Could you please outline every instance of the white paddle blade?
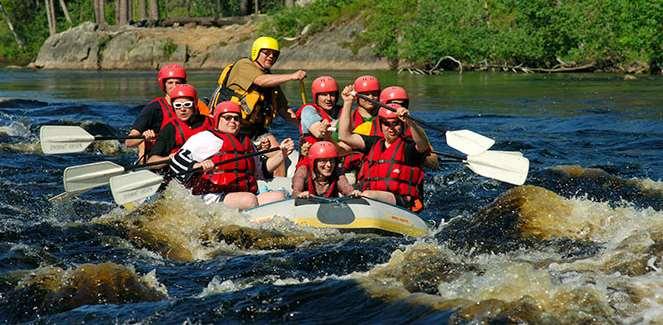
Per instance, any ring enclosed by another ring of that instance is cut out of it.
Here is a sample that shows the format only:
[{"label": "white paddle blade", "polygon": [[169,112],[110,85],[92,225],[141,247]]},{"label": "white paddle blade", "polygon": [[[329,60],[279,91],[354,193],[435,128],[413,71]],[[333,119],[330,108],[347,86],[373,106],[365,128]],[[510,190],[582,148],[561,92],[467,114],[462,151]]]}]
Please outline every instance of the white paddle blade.
[{"label": "white paddle blade", "polygon": [[477,174],[511,184],[520,185],[524,184],[528,174],[529,164],[529,160],[522,156],[515,154],[493,151],[486,151],[480,154],[467,157],[466,163],[468,167]]},{"label": "white paddle blade", "polygon": [[447,144],[451,147],[467,155],[476,155],[486,151],[494,145],[495,141],[492,139],[469,130],[460,130],[456,131],[447,131],[445,134]]},{"label": "white paddle blade", "polygon": [[43,154],[59,154],[81,152],[85,150],[94,140],[94,137],[82,128],[78,126],[42,126],[40,129],[40,143]]},{"label": "white paddle blade", "polygon": [[156,193],[163,181],[163,177],[147,170],[142,170],[137,172],[133,172],[118,176],[115,176],[110,179],[110,186],[113,197],[115,201],[119,206],[130,202],[139,201]]},{"label": "white paddle blade", "polygon": [[109,179],[114,176],[120,175],[126,171],[124,167],[109,161],[104,161],[82,165],[67,167],[64,171],[63,181],[66,192],[81,192],[93,188],[106,185],[109,183]]}]

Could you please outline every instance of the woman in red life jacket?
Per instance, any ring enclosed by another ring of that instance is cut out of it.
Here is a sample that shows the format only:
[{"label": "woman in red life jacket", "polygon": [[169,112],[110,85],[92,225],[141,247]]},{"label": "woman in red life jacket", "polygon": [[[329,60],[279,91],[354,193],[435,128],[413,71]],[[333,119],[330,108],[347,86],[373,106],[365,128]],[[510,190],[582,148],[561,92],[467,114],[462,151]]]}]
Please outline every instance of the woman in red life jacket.
[{"label": "woman in red life jacket", "polygon": [[313,81],[311,86],[312,92],[313,103],[303,105],[297,112],[297,117],[300,121],[300,145],[302,149],[299,161],[297,167],[307,164],[306,154],[308,151],[309,146],[321,140],[332,140],[332,135],[333,131],[330,127],[335,124],[338,117],[338,113],[340,108],[337,104],[339,90],[338,85],[335,79],[329,76],[322,76],[317,78]]},{"label": "woman in red life jacket", "polygon": [[170,103],[169,93],[176,85],[186,83],[187,75],[184,67],[178,64],[166,64],[157,72],[157,83],[159,87],[164,94],[162,97],[158,97],[151,101],[144,107],[135,121],[128,135],[131,136],[143,135],[146,140],[138,139],[131,139],[125,140],[126,147],[138,147],[138,155],[141,160],[147,161],[146,153],[149,153],[152,145],[154,145],[158,132],[171,120],[175,118],[175,113]]},{"label": "woman in red life jacket", "polygon": [[342,169],[338,168],[338,150],[334,143],[327,141],[318,141],[312,145],[309,151],[307,164],[297,168],[292,180],[293,191],[291,196],[299,198],[307,198],[313,195],[325,197],[338,197],[339,193],[345,196],[351,195],[356,196],[360,195],[360,191],[354,190],[343,173]]},{"label": "woman in red life jacket", "polygon": [[202,196],[203,200],[207,203],[221,202],[230,208],[247,209],[259,205],[285,199],[284,194],[280,192],[269,192],[258,194],[257,179],[264,179],[270,177],[273,172],[294,149],[294,142],[289,138],[282,141],[280,145],[281,151],[265,160],[255,157],[250,157],[227,163],[220,162],[256,152],[254,145],[248,135],[237,136],[240,129],[241,109],[239,105],[230,101],[220,102],[216,107],[212,123],[216,124],[216,129],[196,134],[189,139],[171,161],[171,169],[178,175],[182,175],[192,168],[203,167],[203,173],[186,182],[191,185],[193,194]]},{"label": "woman in red life jacket", "polygon": [[187,84],[179,84],[172,88],[169,94],[175,117],[169,121],[159,132],[156,143],[150,150],[148,162],[163,160],[167,157],[172,157],[184,144],[190,137],[200,132],[212,129],[211,123],[208,117],[200,114],[198,107],[198,98],[196,89],[192,86]]},{"label": "woman in red life jacket", "polygon": [[[409,209],[415,208],[415,204],[422,196],[420,186],[424,176],[422,165],[431,147],[423,129],[409,119],[404,118],[408,115],[408,109],[396,104],[389,104],[396,112],[381,107],[378,113],[381,130],[385,137],[360,135],[352,133],[350,117],[353,98],[351,92],[354,86],[348,86],[343,91],[342,96],[344,101],[339,120],[339,133],[340,139],[354,149],[363,152],[365,156],[359,180],[363,191],[362,195]],[[409,127],[412,131],[412,138],[404,136],[404,127]]]}]

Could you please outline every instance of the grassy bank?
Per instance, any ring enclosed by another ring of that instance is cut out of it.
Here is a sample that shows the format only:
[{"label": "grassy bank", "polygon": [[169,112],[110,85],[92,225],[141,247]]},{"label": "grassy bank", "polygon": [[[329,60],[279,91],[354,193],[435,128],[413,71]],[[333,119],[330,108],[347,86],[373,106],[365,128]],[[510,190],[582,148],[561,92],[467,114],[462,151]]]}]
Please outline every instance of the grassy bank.
[{"label": "grassy bank", "polygon": [[295,37],[308,25],[314,31],[354,16],[360,16],[364,21],[366,31],[359,36],[358,42],[372,44],[376,54],[390,59],[395,65],[431,69],[441,57],[450,56],[462,62],[464,67],[477,69],[506,67],[513,68],[525,67],[546,69],[585,66],[593,70],[633,72],[660,72],[663,60],[663,0],[582,0],[572,1],[528,0],[464,0],[450,1],[428,0],[318,0],[308,7],[279,10],[262,27],[263,31],[285,37]]}]

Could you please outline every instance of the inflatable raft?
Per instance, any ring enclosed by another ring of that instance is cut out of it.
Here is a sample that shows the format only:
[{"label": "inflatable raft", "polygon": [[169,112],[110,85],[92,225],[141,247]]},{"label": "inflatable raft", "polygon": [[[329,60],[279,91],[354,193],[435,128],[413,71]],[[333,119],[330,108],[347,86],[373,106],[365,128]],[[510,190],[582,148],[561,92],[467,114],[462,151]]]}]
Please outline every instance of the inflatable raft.
[{"label": "inflatable raft", "polygon": [[344,231],[365,233],[363,232],[375,233],[383,235],[396,235],[418,237],[428,234],[429,230],[428,226],[419,216],[399,207],[374,200],[365,198],[355,198],[345,197],[329,199],[325,198],[293,199],[266,204],[243,212],[249,216],[252,222],[260,223],[270,220],[275,216],[284,217],[298,224],[318,228],[332,228]]}]

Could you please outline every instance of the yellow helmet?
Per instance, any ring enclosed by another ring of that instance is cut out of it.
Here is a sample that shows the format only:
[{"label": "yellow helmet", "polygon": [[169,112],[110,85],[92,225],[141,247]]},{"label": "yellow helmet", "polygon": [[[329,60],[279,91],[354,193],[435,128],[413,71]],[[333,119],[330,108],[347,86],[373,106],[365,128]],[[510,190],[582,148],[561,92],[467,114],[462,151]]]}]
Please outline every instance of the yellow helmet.
[{"label": "yellow helmet", "polygon": [[277,51],[280,51],[278,42],[275,38],[264,36],[256,39],[253,43],[251,50],[251,61],[255,61],[258,57],[260,50],[265,49],[269,49]]}]

